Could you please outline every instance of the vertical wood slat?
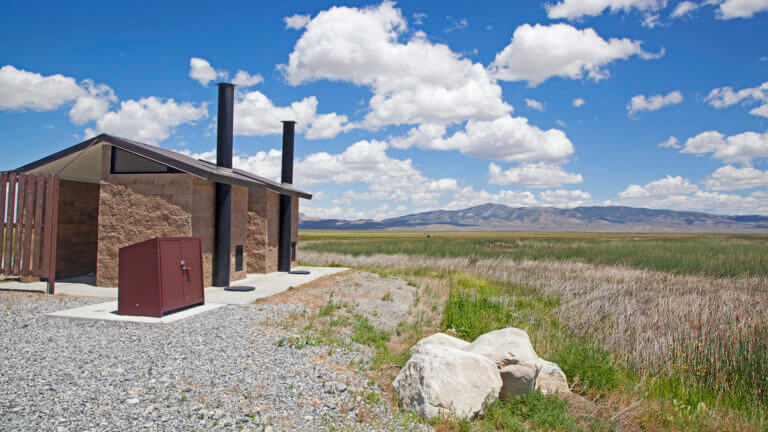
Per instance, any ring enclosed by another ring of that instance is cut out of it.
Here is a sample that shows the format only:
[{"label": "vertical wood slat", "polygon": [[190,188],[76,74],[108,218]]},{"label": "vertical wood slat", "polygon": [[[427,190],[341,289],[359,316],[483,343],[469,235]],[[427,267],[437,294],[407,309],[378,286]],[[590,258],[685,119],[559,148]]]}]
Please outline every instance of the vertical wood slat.
[{"label": "vertical wood slat", "polygon": [[25,189],[27,176],[21,174],[18,178],[18,184],[16,206],[16,214],[14,226],[15,226],[13,241],[13,249],[12,272],[15,276],[20,274],[21,253],[23,238],[23,215],[25,200]]},{"label": "vertical wood slat", "polygon": [[5,252],[5,234],[6,230],[5,213],[6,196],[7,190],[8,174],[3,172],[0,176],[0,274],[5,274],[5,269],[3,256]]},{"label": "vertical wood slat", "polygon": [[[43,227],[42,242],[41,241],[42,246],[41,269],[40,273],[41,277],[46,277],[50,274],[51,237],[52,225],[55,225],[55,221],[53,221],[53,207],[58,204],[51,201],[51,197],[53,196],[53,182],[50,181],[51,175],[45,175],[45,184],[44,213],[42,227]],[[55,243],[55,238],[53,240]]]},{"label": "vertical wood slat", "polygon": [[51,236],[50,269],[47,281],[47,294],[54,294],[55,288],[56,256],[58,216],[59,178],[58,174],[54,174],[51,178],[53,185],[53,194],[50,200],[53,208],[53,214],[51,226]]},{"label": "vertical wood slat", "polygon": [[13,224],[13,220],[15,207],[16,183],[16,174],[11,172],[8,182],[8,191],[5,228],[5,238],[4,255],[3,259],[4,263],[4,268],[7,274],[11,274],[11,263],[13,248],[13,239],[14,235]]},{"label": "vertical wood slat", "polygon": [[32,243],[33,221],[35,197],[35,181],[37,176],[33,175],[29,175],[26,183],[25,202],[23,235],[24,235],[22,246],[21,261],[21,267],[20,271],[23,276],[29,276],[31,268],[31,253]]},{"label": "vertical wood slat", "polygon": [[31,259],[31,273],[36,276],[39,275],[40,268],[41,252],[43,242],[42,241],[43,212],[45,185],[45,179],[44,175],[38,175],[36,178],[35,211],[34,220],[33,249]]}]

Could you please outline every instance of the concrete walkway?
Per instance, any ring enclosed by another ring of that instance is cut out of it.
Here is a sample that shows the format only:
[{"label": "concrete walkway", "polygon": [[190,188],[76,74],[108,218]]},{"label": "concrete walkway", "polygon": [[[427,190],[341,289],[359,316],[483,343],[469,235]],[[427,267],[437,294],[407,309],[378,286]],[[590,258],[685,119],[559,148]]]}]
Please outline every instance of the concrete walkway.
[{"label": "concrete walkway", "polygon": [[[258,299],[267,297],[320,278],[347,270],[347,268],[331,267],[294,267],[294,270],[305,270],[311,272],[305,275],[277,272],[266,274],[248,274],[246,278],[232,282],[232,286],[243,287],[253,287],[255,290],[245,292],[227,291],[222,288],[214,287],[205,288],[205,301],[218,304],[248,304]],[[65,295],[112,298],[117,298],[118,288],[94,287],[93,278],[74,278],[56,281],[55,295]],[[34,291],[45,292],[46,282],[21,283],[14,281],[0,283],[0,290]]]}]

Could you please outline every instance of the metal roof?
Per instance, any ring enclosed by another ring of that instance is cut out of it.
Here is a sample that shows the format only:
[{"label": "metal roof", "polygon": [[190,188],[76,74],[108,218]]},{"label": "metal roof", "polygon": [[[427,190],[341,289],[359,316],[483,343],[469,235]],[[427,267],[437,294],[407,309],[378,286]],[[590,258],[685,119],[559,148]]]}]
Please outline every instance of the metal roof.
[{"label": "metal roof", "polygon": [[262,187],[283,194],[308,199],[312,198],[311,194],[270,180],[243,170],[222,168],[210,162],[193,158],[177,152],[138,142],[106,134],[102,134],[95,137],[18,168],[13,171],[29,171],[93,146],[102,143],[108,144],[186,173],[188,173],[209,181],[222,183],[245,187]]}]

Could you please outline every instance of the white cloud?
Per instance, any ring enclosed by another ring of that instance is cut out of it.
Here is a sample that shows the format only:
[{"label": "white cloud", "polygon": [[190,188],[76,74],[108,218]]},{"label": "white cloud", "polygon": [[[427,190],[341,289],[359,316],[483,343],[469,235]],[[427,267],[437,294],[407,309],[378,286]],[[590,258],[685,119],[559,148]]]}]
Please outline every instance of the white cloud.
[{"label": "white cloud", "polygon": [[243,88],[253,86],[263,82],[263,78],[260,74],[256,74],[252,75],[247,72],[239,69],[231,83]]},{"label": "white cloud", "polygon": [[529,124],[526,118],[506,116],[492,121],[468,121],[464,129],[444,138],[445,128],[441,126],[425,125],[412,129],[407,136],[393,140],[393,146],[397,148],[406,148],[416,145],[421,149],[442,150],[457,150],[463,154],[474,157],[496,160],[525,162],[538,161],[562,161],[573,153],[573,145],[562,130],[555,129],[543,130]]},{"label": "white cloud", "polygon": [[139,100],[131,100],[120,102],[120,110],[107,112],[97,120],[95,128],[88,128],[85,132],[85,136],[92,136],[102,132],[153,144],[163,140],[170,136],[173,128],[184,123],[190,124],[207,116],[207,104],[203,103],[197,106],[189,102],[178,103],[172,99],[163,100],[156,97],[146,97]]},{"label": "white cloud", "polygon": [[301,15],[298,14],[286,17],[283,19],[287,28],[292,29],[299,30],[307,26],[311,19],[309,15]]},{"label": "white cloud", "polygon": [[215,70],[208,61],[201,58],[190,58],[190,65],[189,76],[200,83],[201,85],[206,86],[212,81],[219,79],[226,79],[227,75],[226,71]]},{"label": "white cloud", "polygon": [[757,187],[768,186],[768,171],[762,171],[751,167],[741,168],[737,168],[730,165],[727,165],[718,169],[703,181],[704,186],[706,189],[719,191],[732,190],[748,189]]},{"label": "white cloud", "polygon": [[659,25],[661,25],[659,21],[660,17],[658,14],[646,14],[643,19],[642,24],[644,27],[649,28],[654,28]]},{"label": "white cloud", "polygon": [[401,201],[410,200],[415,203],[435,203],[441,194],[458,189],[458,182],[453,178],[433,179],[428,178],[415,168],[411,159],[401,160],[389,157],[386,153],[387,144],[380,141],[359,141],[337,155],[324,152],[310,154],[296,164],[296,185],[305,186],[323,183],[349,184],[362,183],[368,185],[369,191],[360,193],[351,191],[344,194],[345,202],[355,199]]},{"label": "white cloud", "polygon": [[719,3],[717,11],[717,17],[720,19],[751,18],[755,13],[768,11],[768,0],[725,0],[723,1],[713,0],[712,3]]},{"label": "white cloud", "polygon": [[458,19],[460,20],[456,20],[452,19],[450,16],[446,18],[450,21],[451,25],[443,31],[447,32],[451,32],[455,30],[458,30],[466,28],[468,24],[468,22],[466,18]]},{"label": "white cloud", "polygon": [[[280,150],[273,149],[268,151],[260,151],[253,155],[241,154],[233,154],[233,168],[242,169],[274,181],[279,181],[281,173],[281,165],[282,159]],[[205,152],[199,153],[193,153],[185,149],[178,152],[197,159],[200,159],[215,163],[216,161],[216,149]]]},{"label": "white cloud", "polygon": [[493,163],[489,164],[489,184],[505,185],[514,184],[522,187],[539,188],[545,188],[558,187],[564,184],[576,184],[584,182],[581,174],[570,173],[566,171],[559,165],[543,162],[539,163],[528,163],[503,171],[501,167]]},{"label": "white cloud", "polygon": [[694,2],[690,1],[682,1],[677,5],[669,17],[674,18],[678,18],[683,17],[689,14],[700,7],[700,5]]},{"label": "white cloud", "polygon": [[722,87],[714,89],[703,99],[712,106],[720,109],[740,103],[746,104],[753,103],[763,103],[765,104],[751,110],[750,114],[759,116],[768,117],[768,82],[765,82],[759,86],[752,88],[745,88],[735,92],[732,87]]},{"label": "white cloud", "polygon": [[528,191],[517,191],[503,190],[496,193],[490,193],[484,190],[476,191],[470,186],[457,190],[453,198],[444,208],[448,210],[456,210],[489,203],[501,204],[513,207],[524,207],[537,205],[539,204],[534,194]]},{"label": "white cloud", "polygon": [[[668,176],[667,178],[650,183],[644,187],[637,185],[630,185],[613,204],[640,207],[686,211],[699,211],[723,214],[768,214],[768,196],[764,196],[760,191],[745,196],[700,190],[686,179]],[[648,185],[656,185],[649,189]]]},{"label": "white cloud", "polygon": [[540,111],[544,111],[545,107],[543,103],[539,101],[532,99],[530,99],[526,98],[525,101],[528,108],[534,109]]},{"label": "white cloud", "polygon": [[317,114],[318,101],[315,96],[308,97],[284,107],[275,106],[267,96],[257,90],[245,93],[239,93],[235,101],[234,118],[235,135],[259,136],[282,133],[282,120],[292,120],[297,122],[297,132],[304,133],[307,139],[334,138],[337,134],[349,130],[352,126],[345,115],[339,115],[335,113],[325,114]]},{"label": "white cloud", "polygon": [[699,188],[688,180],[679,176],[673,177],[669,175],[666,178],[650,182],[644,186],[636,184],[631,184],[623,191],[618,194],[621,199],[643,199],[651,197],[655,197],[669,195],[680,195],[693,193],[699,191]]},{"label": "white cloud", "polygon": [[58,74],[46,76],[36,73],[18,69],[11,65],[7,65],[0,68],[0,110],[22,110],[29,109],[39,111],[48,111],[57,109],[64,104],[75,100],[80,97],[88,96],[88,92],[76,83],[75,79]]},{"label": "white cloud", "polygon": [[547,14],[550,19],[560,19],[562,18],[572,20],[587,16],[596,16],[601,14],[608,8],[612,14],[621,11],[628,13],[634,9],[641,12],[649,13],[666,7],[667,0],[565,0],[556,4],[549,4],[546,6]]},{"label": "white cloud", "polygon": [[547,26],[539,24],[532,26],[524,23],[515,30],[510,44],[497,54],[490,67],[496,78],[509,81],[528,81],[529,86],[535,86],[551,77],[556,76],[573,79],[580,79],[585,75],[596,81],[610,76],[606,66],[612,62],[636,55],[644,59],[656,58],[664,54],[654,55],[645,52],[641,47],[641,41],[613,38],[607,41],[601,37],[591,28],[580,30],[567,24],[561,23]]},{"label": "white cloud", "polygon": [[663,148],[673,148],[677,149],[682,147],[681,146],[677,138],[673,136],[670,136],[667,140],[658,144],[658,147]]},{"label": "white cloud", "polygon": [[627,106],[628,114],[631,117],[642,111],[655,111],[665,106],[678,104],[683,101],[683,95],[678,91],[673,91],[665,95],[655,95],[647,98],[642,94],[632,97]]},{"label": "white cloud", "polygon": [[393,3],[385,2],[377,6],[364,8],[334,7],[320,13],[311,20],[290,55],[288,64],[279,66],[290,84],[297,85],[305,82],[323,79],[348,82],[371,88],[373,95],[369,102],[369,111],[362,124],[372,128],[392,124],[410,124],[423,123],[444,124],[472,119],[490,120],[511,112],[512,107],[503,101],[501,88],[488,73],[482,64],[474,63],[454,52],[446,45],[431,43],[423,32],[416,32],[404,43],[399,40],[406,37],[407,23]]},{"label": "white cloud", "polygon": [[117,98],[113,90],[108,86],[104,84],[96,84],[91,80],[83,80],[83,85],[87,90],[88,94],[77,98],[69,113],[71,122],[77,125],[82,125],[90,121],[102,118],[109,110],[111,103],[117,102]]},{"label": "white cloud", "polygon": [[713,153],[713,157],[721,160],[727,163],[740,163],[746,166],[751,166],[752,160],[756,158],[763,158],[768,157],[768,133],[747,132],[727,137],[723,134],[717,131],[707,131],[688,139],[684,147],[680,152],[684,154],[700,154]]},{"label": "white cloud", "polygon": [[572,100],[572,105],[577,108],[582,106],[586,103],[584,99],[582,98],[576,98]]},{"label": "white cloud", "polygon": [[419,25],[423,24],[423,20],[428,17],[426,13],[415,13],[411,16],[413,16],[413,22],[414,24]]},{"label": "white cloud", "polygon": [[546,206],[550,206],[560,208],[570,208],[593,204],[590,193],[579,190],[550,190],[539,193],[539,198],[542,204]]}]

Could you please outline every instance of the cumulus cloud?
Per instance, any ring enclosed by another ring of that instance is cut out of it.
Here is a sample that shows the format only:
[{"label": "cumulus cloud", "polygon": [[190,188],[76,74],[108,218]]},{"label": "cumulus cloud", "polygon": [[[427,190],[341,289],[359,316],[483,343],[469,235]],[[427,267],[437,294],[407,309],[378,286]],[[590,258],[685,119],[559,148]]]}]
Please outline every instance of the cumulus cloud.
[{"label": "cumulus cloud", "polygon": [[[280,181],[282,154],[280,150],[273,149],[268,151],[260,151],[253,155],[238,153],[233,155],[233,168],[242,169],[274,181]],[[181,150],[180,153],[187,155],[196,159],[200,159],[215,163],[216,161],[216,150],[214,149],[209,151],[200,153],[193,153],[187,150]]]},{"label": "cumulus cloud", "polygon": [[400,148],[407,148],[415,145],[422,149],[443,150],[457,150],[463,154],[474,157],[511,162],[554,161],[562,161],[573,153],[573,145],[563,131],[556,129],[543,130],[529,124],[526,118],[506,116],[490,121],[468,121],[464,129],[444,138],[445,130],[443,126],[425,125],[412,129],[407,136],[393,140],[393,146]]},{"label": "cumulus cloud", "polygon": [[689,180],[679,176],[673,177],[669,175],[666,178],[654,181],[642,186],[638,184],[631,184],[623,191],[618,194],[621,199],[642,199],[651,197],[655,197],[667,195],[680,195],[693,193],[699,191],[699,188]]},{"label": "cumulus cloud", "polygon": [[242,88],[253,86],[263,82],[263,78],[260,74],[256,74],[252,75],[247,72],[242,70],[238,70],[235,76],[232,81],[232,83]]},{"label": "cumulus cloud", "polygon": [[542,205],[563,208],[571,208],[593,204],[590,193],[579,190],[550,190],[539,193],[539,198]]},{"label": "cumulus cloud", "polygon": [[85,79],[82,85],[87,90],[87,94],[77,98],[69,113],[71,122],[77,125],[82,125],[90,121],[102,118],[108,111],[112,103],[117,102],[117,98],[113,90],[108,86],[104,84],[95,84],[91,79]]},{"label": "cumulus cloud", "polygon": [[636,55],[644,59],[656,58],[664,54],[653,55],[642,50],[640,41],[613,38],[606,40],[601,37],[591,28],[580,30],[567,24],[560,23],[547,26],[539,24],[533,25],[523,24],[514,31],[510,44],[497,54],[490,68],[496,78],[508,81],[528,81],[529,86],[535,86],[548,79],[556,76],[573,79],[580,79],[585,76],[596,81],[606,78],[610,75],[606,68],[610,63]]},{"label": "cumulus cloud", "polygon": [[624,191],[619,193],[619,197],[613,204],[629,206],[687,211],[699,211],[726,214],[752,214],[757,213],[764,214],[768,213],[768,197],[759,191],[746,196],[701,190],[687,179],[680,177],[667,176],[666,178],[652,182],[644,186],[636,185],[631,185]]},{"label": "cumulus cloud", "polygon": [[582,106],[586,103],[584,99],[582,98],[576,98],[572,100],[572,105],[577,108]]},{"label": "cumulus cloud", "polygon": [[681,146],[677,138],[673,136],[671,136],[666,140],[658,144],[658,147],[663,148],[673,148],[677,149],[682,147]]},{"label": "cumulus cloud", "polygon": [[690,14],[693,11],[699,8],[701,6],[695,2],[689,1],[682,1],[677,5],[669,17],[674,18],[680,18]]},{"label": "cumulus cloud", "polygon": [[479,191],[475,191],[470,185],[457,191],[450,202],[444,206],[445,209],[452,210],[462,209],[488,203],[502,204],[512,207],[524,207],[538,205],[539,203],[534,194],[529,191],[517,191],[503,190],[496,193],[490,193],[484,190]]},{"label": "cumulus cloud", "polygon": [[209,62],[201,58],[190,58],[190,64],[189,77],[199,82],[201,85],[206,86],[212,81],[219,79],[226,79],[227,75],[228,75],[226,71],[217,70],[213,68]]},{"label": "cumulus cloud", "polygon": [[257,90],[245,93],[239,93],[235,101],[234,118],[235,135],[258,136],[282,133],[282,120],[292,120],[297,122],[297,132],[304,133],[307,139],[316,139],[331,138],[354,127],[348,121],[347,116],[334,113],[324,114],[317,114],[318,101],[315,96],[311,96],[283,107],[277,106],[265,95]]},{"label": "cumulus cloud", "polygon": [[188,102],[179,103],[172,99],[165,100],[155,97],[146,97],[138,100],[121,101],[119,110],[107,112],[100,118],[96,120],[96,126],[85,130],[85,136],[92,136],[101,133],[107,133],[152,144],[165,139],[171,134],[174,127],[183,124],[191,124],[207,116],[207,104],[203,103],[198,105]]},{"label": "cumulus cloud", "polygon": [[323,183],[349,184],[362,183],[368,185],[369,191],[361,193],[349,191],[346,195],[347,199],[365,199],[399,201],[410,200],[415,203],[434,203],[444,193],[458,189],[458,182],[453,178],[432,179],[425,176],[414,167],[411,159],[399,160],[386,155],[387,143],[379,141],[359,141],[341,153],[333,154],[322,152],[310,154],[296,164],[297,178],[295,184],[308,186]]},{"label": "cumulus cloud", "polygon": [[764,0],[709,0],[712,3],[718,4],[717,13],[717,18],[725,20],[739,18],[751,18],[755,14],[761,12],[768,11],[768,1]]},{"label": "cumulus cloud", "polygon": [[656,95],[647,97],[641,94],[632,97],[627,106],[628,114],[629,117],[634,117],[638,112],[647,111],[655,111],[665,106],[678,104],[683,101],[683,95],[678,91],[673,91],[665,95]]},{"label": "cumulus cloud", "polygon": [[612,14],[621,11],[628,13],[634,10],[647,13],[655,11],[666,7],[667,0],[563,0],[561,3],[549,4],[546,6],[547,14],[550,19],[567,19],[572,20],[587,16],[598,16],[608,9]]},{"label": "cumulus cloud", "polygon": [[540,111],[544,111],[545,107],[543,103],[539,101],[532,99],[530,99],[526,98],[525,101],[528,108],[534,109]]},{"label": "cumulus cloud", "polygon": [[703,99],[712,106],[719,109],[725,108],[740,103],[744,104],[759,103],[764,104],[751,110],[750,114],[759,116],[768,117],[768,82],[765,82],[759,86],[752,88],[745,88],[735,92],[732,87],[722,87],[714,89]]},{"label": "cumulus cloud", "polygon": [[684,154],[693,154],[702,155],[708,153],[712,153],[714,158],[719,159],[727,163],[739,163],[746,166],[751,166],[752,160],[756,158],[763,158],[768,157],[768,133],[747,132],[727,137],[723,134],[717,131],[707,131],[688,139],[684,147],[680,152]]},{"label": "cumulus cloud", "polygon": [[305,27],[309,23],[311,19],[309,15],[301,15],[297,14],[290,16],[286,17],[283,19],[287,28],[292,29],[299,30]]},{"label": "cumulus cloud", "polygon": [[768,186],[768,171],[762,171],[751,167],[737,168],[730,165],[727,165],[718,169],[703,181],[705,189],[720,191],[748,189],[758,187]]},{"label": "cumulus cloud", "polygon": [[58,74],[44,76],[38,73],[18,69],[11,65],[7,65],[0,68],[0,110],[22,111],[28,109],[39,111],[49,111],[58,109],[63,105],[79,98],[89,96],[88,91],[79,85],[74,78],[68,77]]},{"label": "cumulus cloud", "polygon": [[423,32],[416,32],[405,42],[399,41],[406,36],[407,24],[400,11],[389,1],[376,6],[364,8],[333,7],[318,14],[308,24],[289,57],[288,63],[280,67],[289,83],[295,85],[320,79],[349,82],[371,88],[373,95],[369,102],[369,111],[363,122],[364,126],[372,128],[393,124],[439,123],[444,124],[472,119],[487,120],[500,117],[512,111],[512,107],[503,101],[501,88],[488,73],[482,64],[474,63],[451,50],[447,45],[429,42]]},{"label": "cumulus cloud", "polygon": [[522,187],[539,188],[545,188],[558,187],[564,184],[576,184],[584,182],[581,174],[570,173],[565,171],[560,165],[542,162],[540,163],[528,163],[503,171],[501,167],[493,163],[489,164],[489,184],[506,185],[514,184]]}]

